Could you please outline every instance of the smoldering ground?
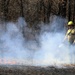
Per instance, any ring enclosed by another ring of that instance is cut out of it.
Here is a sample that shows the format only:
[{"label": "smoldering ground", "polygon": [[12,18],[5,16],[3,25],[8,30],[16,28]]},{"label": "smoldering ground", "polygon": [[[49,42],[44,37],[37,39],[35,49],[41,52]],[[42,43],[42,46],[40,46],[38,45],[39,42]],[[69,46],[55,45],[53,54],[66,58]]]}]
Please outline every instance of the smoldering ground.
[{"label": "smoldering ground", "polygon": [[[63,25],[66,25],[67,21],[66,19],[59,17],[55,16],[51,18],[50,19],[50,23],[48,24],[40,23],[39,25],[41,29],[39,35],[37,35],[36,31],[34,31],[30,28],[28,28],[26,23],[24,19],[23,18],[19,18],[16,23],[10,22],[2,24],[1,22],[0,27],[1,25],[0,30],[0,60],[1,58],[0,63],[3,64],[22,64],[27,65],[44,66],[56,65],[63,64],[70,64],[70,57],[71,57],[69,53],[70,53],[68,47],[68,45],[64,45],[61,47],[58,46],[62,43],[62,42],[64,38],[65,34],[65,32],[66,32],[64,27],[66,27]],[[13,60],[16,63],[12,63]]]}]

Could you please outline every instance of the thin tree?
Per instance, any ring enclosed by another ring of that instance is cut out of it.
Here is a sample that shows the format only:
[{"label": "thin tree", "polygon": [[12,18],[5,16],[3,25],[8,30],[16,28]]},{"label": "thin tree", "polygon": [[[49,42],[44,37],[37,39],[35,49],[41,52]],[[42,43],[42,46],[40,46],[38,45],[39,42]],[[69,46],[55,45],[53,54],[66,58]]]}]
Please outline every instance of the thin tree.
[{"label": "thin tree", "polygon": [[23,4],[23,0],[17,0],[17,2],[20,7],[20,13],[21,17],[25,18],[24,17],[24,9]]},{"label": "thin tree", "polygon": [[3,9],[4,19],[6,22],[8,19],[8,9],[10,0],[2,0],[3,4],[2,2],[3,5]]},{"label": "thin tree", "polygon": [[4,23],[3,21],[4,25],[3,23],[4,30],[6,33],[6,28],[7,22],[5,21],[8,21],[8,10],[10,9],[8,9],[10,1],[11,0],[3,0],[1,1],[2,3],[2,7],[3,17]]},{"label": "thin tree", "polygon": [[66,0],[63,0],[59,1],[59,10],[58,15],[60,15],[62,17],[66,17],[66,5],[67,1]]},{"label": "thin tree", "polygon": [[74,1],[74,7],[73,18],[74,23],[75,21],[75,0]]},{"label": "thin tree", "polygon": [[70,5],[71,1],[72,0],[68,0],[68,20],[71,20],[71,3]]},{"label": "thin tree", "polygon": [[23,0],[20,0],[21,4],[20,3],[21,11],[21,16],[24,17],[23,6]]}]

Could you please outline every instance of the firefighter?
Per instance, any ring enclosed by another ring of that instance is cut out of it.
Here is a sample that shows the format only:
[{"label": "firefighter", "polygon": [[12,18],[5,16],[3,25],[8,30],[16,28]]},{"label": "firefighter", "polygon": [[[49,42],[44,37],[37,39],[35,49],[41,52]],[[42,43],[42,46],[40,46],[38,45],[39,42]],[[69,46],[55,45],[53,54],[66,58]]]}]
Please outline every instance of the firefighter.
[{"label": "firefighter", "polygon": [[70,60],[70,64],[75,64],[75,52],[74,48],[75,42],[75,26],[73,22],[74,21],[69,21],[68,24],[68,29],[64,40],[67,40],[69,44],[68,47]]},{"label": "firefighter", "polygon": [[[75,26],[73,22],[74,21],[69,21],[67,27],[68,29],[65,37],[62,44],[58,46],[61,47],[66,46],[66,48],[67,48],[69,53],[68,53],[70,60],[70,64],[75,64]],[[68,44],[66,42],[67,40]],[[64,44],[65,44],[65,45],[64,46]]]},{"label": "firefighter", "polygon": [[73,22],[74,21],[69,21],[68,24],[68,31],[67,31],[64,41],[66,38],[69,43],[71,45],[75,44],[75,26]]}]

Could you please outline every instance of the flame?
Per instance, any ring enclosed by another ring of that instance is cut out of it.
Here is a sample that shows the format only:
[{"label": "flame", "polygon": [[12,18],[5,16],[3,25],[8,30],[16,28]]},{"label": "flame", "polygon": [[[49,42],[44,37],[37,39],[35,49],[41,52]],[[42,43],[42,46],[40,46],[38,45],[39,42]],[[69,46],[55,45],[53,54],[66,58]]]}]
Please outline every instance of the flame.
[{"label": "flame", "polygon": [[0,64],[4,64],[4,65],[8,64],[9,65],[13,65],[17,64],[17,61],[13,60],[12,60],[0,59]]}]

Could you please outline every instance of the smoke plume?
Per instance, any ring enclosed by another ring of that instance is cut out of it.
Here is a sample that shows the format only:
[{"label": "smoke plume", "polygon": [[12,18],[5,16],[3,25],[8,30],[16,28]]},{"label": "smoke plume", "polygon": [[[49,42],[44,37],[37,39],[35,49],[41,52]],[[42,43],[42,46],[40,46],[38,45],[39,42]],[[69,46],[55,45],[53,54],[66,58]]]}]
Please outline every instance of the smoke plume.
[{"label": "smoke plume", "polygon": [[[50,18],[50,22],[49,24],[45,24],[43,23],[39,24],[40,28],[41,28],[40,33],[39,35],[35,34],[35,31],[30,28],[28,28],[26,23],[23,18],[19,18],[16,23],[10,22],[6,23],[6,22],[0,24],[0,64],[21,64],[27,65],[44,66],[56,65],[63,64],[68,64],[72,63],[70,59],[72,54],[74,54],[74,52],[73,50],[70,54],[70,50],[68,44],[66,46],[64,43],[62,47],[59,47],[60,44],[62,44],[64,38],[66,31],[65,33],[65,28],[64,28],[67,22],[67,20],[63,18],[55,16]],[[74,49],[72,46],[71,48],[74,50]],[[73,61],[75,59],[71,60]],[[8,61],[10,62],[7,62]],[[12,62],[13,60],[13,63]]]}]

